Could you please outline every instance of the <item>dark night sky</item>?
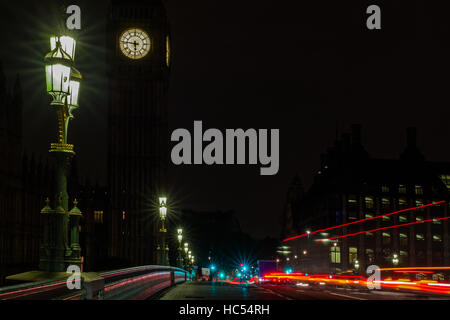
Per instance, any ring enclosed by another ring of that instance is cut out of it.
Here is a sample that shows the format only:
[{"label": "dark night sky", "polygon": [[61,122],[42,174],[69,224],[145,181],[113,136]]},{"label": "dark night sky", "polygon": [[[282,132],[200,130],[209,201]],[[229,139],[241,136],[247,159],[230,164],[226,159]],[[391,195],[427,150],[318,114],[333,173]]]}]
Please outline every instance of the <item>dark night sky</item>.
[{"label": "dark night sky", "polygon": [[[279,216],[282,210],[288,184],[297,171],[308,187],[319,164],[319,155],[334,141],[336,120],[346,130],[351,123],[361,123],[363,127],[363,142],[371,155],[384,158],[398,157],[405,143],[405,127],[418,126],[419,146],[428,159],[450,161],[450,150],[446,145],[450,138],[449,122],[450,22],[447,7],[424,5],[425,1],[332,1],[236,0],[219,1],[203,0],[168,0],[168,11],[171,27],[173,52],[169,112],[170,133],[177,128],[187,128],[192,132],[193,120],[203,120],[204,128],[280,128],[280,172],[275,176],[259,176],[259,166],[170,166],[170,196],[183,206],[201,210],[235,209],[244,230],[256,237],[279,236]],[[16,1],[1,5],[2,42],[0,55],[10,82],[20,73],[25,94],[24,131],[27,151],[44,155],[55,131],[55,116],[48,105],[49,99],[46,94],[42,58],[49,51],[48,42],[59,1]],[[83,29],[79,36],[77,65],[84,76],[81,106],[71,124],[69,142],[76,144],[81,174],[106,181],[106,84],[104,60],[106,1],[71,1],[81,6]],[[365,26],[366,11],[368,4],[379,4],[382,10],[382,31],[368,31]]]}]

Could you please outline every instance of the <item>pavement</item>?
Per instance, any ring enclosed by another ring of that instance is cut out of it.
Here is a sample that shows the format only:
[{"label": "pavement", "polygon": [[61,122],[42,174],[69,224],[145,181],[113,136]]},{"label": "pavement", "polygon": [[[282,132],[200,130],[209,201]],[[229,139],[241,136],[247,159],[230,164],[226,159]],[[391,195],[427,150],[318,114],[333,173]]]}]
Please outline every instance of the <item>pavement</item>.
[{"label": "pavement", "polygon": [[293,285],[268,284],[258,285],[232,284],[221,282],[193,281],[180,284],[170,288],[157,295],[152,299],[167,300],[272,300],[450,300],[450,296],[443,296],[411,293],[391,292],[372,290],[366,290],[348,289],[325,286],[315,286],[301,287]]}]

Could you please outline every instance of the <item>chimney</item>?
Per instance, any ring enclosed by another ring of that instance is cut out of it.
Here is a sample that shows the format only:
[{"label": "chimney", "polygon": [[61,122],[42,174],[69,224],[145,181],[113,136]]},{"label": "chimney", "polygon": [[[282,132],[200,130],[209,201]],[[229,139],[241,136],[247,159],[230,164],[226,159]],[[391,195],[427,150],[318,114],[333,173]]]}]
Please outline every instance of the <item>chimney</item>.
[{"label": "chimney", "polygon": [[414,148],[417,146],[417,131],[415,127],[409,127],[406,129],[407,133],[407,147]]},{"label": "chimney", "polygon": [[351,127],[351,132],[352,145],[355,146],[360,146],[361,144],[361,125],[359,124],[352,124]]}]

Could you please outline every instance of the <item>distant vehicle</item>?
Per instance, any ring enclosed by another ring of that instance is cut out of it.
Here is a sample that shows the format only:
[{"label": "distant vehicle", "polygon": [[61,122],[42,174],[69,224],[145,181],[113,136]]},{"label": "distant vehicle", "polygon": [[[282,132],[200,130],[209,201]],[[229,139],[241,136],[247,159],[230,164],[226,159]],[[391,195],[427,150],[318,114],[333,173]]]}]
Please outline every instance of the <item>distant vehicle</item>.
[{"label": "distant vehicle", "polygon": [[258,274],[259,279],[264,279],[264,276],[269,273],[276,272],[277,272],[277,262],[274,260],[259,260],[257,261],[259,273]]},{"label": "distant vehicle", "polygon": [[210,269],[208,268],[201,268],[201,274],[204,276],[208,276],[209,278],[210,274]]}]

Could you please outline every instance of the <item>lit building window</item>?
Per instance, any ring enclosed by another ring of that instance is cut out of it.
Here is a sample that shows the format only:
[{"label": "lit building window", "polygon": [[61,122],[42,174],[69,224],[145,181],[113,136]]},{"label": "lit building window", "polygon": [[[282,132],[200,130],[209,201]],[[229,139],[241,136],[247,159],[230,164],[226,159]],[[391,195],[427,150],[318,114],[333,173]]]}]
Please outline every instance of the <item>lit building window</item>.
[{"label": "lit building window", "polygon": [[384,211],[388,211],[390,208],[390,200],[387,198],[382,198],[381,204],[382,202],[382,208]]},{"label": "lit building window", "polygon": [[435,234],[434,236],[433,234],[433,241],[438,242],[442,242],[442,237],[439,235]]},{"label": "lit building window", "polygon": [[407,200],[403,198],[400,198],[398,204],[399,202],[399,208],[406,208],[407,206]]},{"label": "lit building window", "polygon": [[408,237],[405,233],[401,233],[399,234],[400,240],[400,246],[407,246],[408,244]]},{"label": "lit building window", "polygon": [[402,215],[400,215],[399,218],[399,222],[407,222],[407,220],[408,220],[406,216]]},{"label": "lit building window", "polygon": [[368,263],[371,264],[375,261],[375,257],[374,250],[372,249],[366,249],[366,255]]},{"label": "lit building window", "polygon": [[169,68],[170,64],[170,41],[169,36],[166,36],[166,64]]},{"label": "lit building window", "polygon": [[381,187],[383,193],[388,193],[389,191],[389,187],[386,185],[382,185],[382,189]]},{"label": "lit building window", "polygon": [[366,209],[373,209],[374,207],[374,201],[373,197],[365,197],[365,203]]},{"label": "lit building window", "polygon": [[449,190],[450,188],[450,175],[441,175],[440,177],[442,181],[446,186]]},{"label": "lit building window", "polygon": [[425,240],[424,235],[419,233],[417,234],[416,235],[416,239],[419,240]]},{"label": "lit building window", "polygon": [[415,185],[415,194],[418,195],[423,195],[423,187],[419,185]]},{"label": "lit building window", "polygon": [[349,247],[349,262],[352,266],[354,263],[354,261],[358,259],[357,252],[358,251],[357,247]]},{"label": "lit building window", "polygon": [[443,222],[441,220],[437,220],[436,216],[434,219],[433,217],[433,224],[435,224],[439,225]]},{"label": "lit building window", "polygon": [[404,185],[399,185],[399,186],[398,192],[400,193],[404,193],[402,194],[406,193],[406,186]]},{"label": "lit building window", "polygon": [[373,233],[372,232],[368,232],[364,234],[366,235],[364,236],[369,237],[373,237]]},{"label": "lit building window", "polygon": [[330,247],[331,263],[341,263],[341,258],[340,247],[338,246],[332,246]]},{"label": "lit building window", "polygon": [[365,216],[365,218],[372,218],[373,216],[374,215],[370,213],[366,213]]},{"label": "lit building window", "polygon": [[382,219],[382,221],[390,221],[391,219],[391,217],[389,216],[383,216]]},{"label": "lit building window", "polygon": [[391,237],[390,233],[384,232],[382,234],[382,239],[383,245],[389,245],[391,242]]},{"label": "lit building window", "polygon": [[419,222],[424,220],[425,219],[421,216],[416,216],[416,221]]},{"label": "lit building window", "polygon": [[351,204],[356,204],[357,202],[356,196],[354,195],[349,195],[348,199],[348,203]]},{"label": "lit building window", "polygon": [[[424,204],[423,200],[418,199],[416,200],[415,201],[415,205],[416,207],[420,207],[424,205]],[[422,208],[417,208],[416,210],[420,211],[424,211],[424,210],[423,206]]]},{"label": "lit building window", "polygon": [[103,223],[103,211],[94,211],[94,219],[95,223]]},{"label": "lit building window", "polygon": [[406,257],[404,258],[408,257],[408,252],[406,251],[401,250],[399,253],[400,253],[400,257]]}]

